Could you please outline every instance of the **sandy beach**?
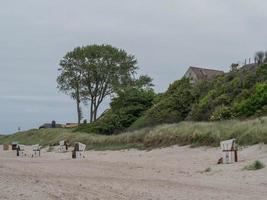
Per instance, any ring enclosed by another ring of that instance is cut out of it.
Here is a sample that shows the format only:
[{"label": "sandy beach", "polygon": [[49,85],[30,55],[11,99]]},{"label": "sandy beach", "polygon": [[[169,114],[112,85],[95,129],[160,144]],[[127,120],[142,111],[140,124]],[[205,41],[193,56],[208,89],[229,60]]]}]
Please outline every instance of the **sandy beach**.
[{"label": "sandy beach", "polygon": [[[23,200],[35,199],[42,200],[53,199],[72,200],[76,199],[101,200],[132,200],[143,199],[148,200],[203,199],[214,199],[218,200],[233,199],[267,199],[267,168],[256,171],[250,171],[242,170],[246,165],[258,159],[267,164],[267,145],[257,145],[242,149],[239,153],[240,158],[240,162],[235,164],[221,165],[217,165],[216,162],[220,156],[220,148],[215,148],[203,147],[199,148],[181,147],[177,146],[149,151],[130,150],[118,151],[90,151],[86,152],[86,158],[82,160],[72,160],[70,152],[65,153],[47,152],[43,149],[41,158],[36,158],[26,157],[22,158],[16,156],[14,151],[3,151],[0,145],[0,199],[15,200],[13,199]],[[208,172],[204,171],[208,168],[212,169]]]}]

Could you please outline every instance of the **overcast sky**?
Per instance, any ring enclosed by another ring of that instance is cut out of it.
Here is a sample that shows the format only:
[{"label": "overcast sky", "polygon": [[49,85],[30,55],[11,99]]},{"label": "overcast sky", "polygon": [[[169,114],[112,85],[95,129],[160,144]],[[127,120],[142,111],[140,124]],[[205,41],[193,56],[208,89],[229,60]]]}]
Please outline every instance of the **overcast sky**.
[{"label": "overcast sky", "polygon": [[[124,49],[128,52],[135,55],[138,60],[141,74],[149,74],[154,80],[155,88],[157,92],[165,91],[171,82],[182,77],[189,65],[227,70],[232,62],[241,62],[254,55],[255,51],[267,49],[267,42],[266,38],[267,32],[267,1],[263,0],[145,0],[101,0],[97,1],[85,0],[9,0],[1,1],[0,16],[1,35],[0,42],[0,133],[14,133],[19,125],[23,130],[37,127],[43,123],[53,120],[60,122],[76,122],[75,105],[69,97],[59,93],[56,87],[57,70],[59,61],[67,52],[80,45],[97,44],[109,44]],[[108,105],[107,101],[102,110]],[[86,110],[84,117],[88,117]]]}]

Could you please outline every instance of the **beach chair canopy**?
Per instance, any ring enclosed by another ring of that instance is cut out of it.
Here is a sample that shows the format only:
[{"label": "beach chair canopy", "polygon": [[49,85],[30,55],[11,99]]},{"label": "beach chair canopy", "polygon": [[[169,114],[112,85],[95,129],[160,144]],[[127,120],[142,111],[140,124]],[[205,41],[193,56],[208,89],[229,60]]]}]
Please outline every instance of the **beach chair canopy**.
[{"label": "beach chair canopy", "polygon": [[35,144],[37,145],[33,145],[32,148],[33,151],[39,151],[41,147],[39,144]]},{"label": "beach chair canopy", "polygon": [[231,140],[227,140],[220,142],[220,144],[222,151],[230,151],[235,150],[236,146],[236,139],[229,139]]},{"label": "beach chair canopy", "polygon": [[86,145],[79,142],[75,144],[75,150],[78,151],[85,151],[86,147]]},{"label": "beach chair canopy", "polygon": [[18,144],[18,147],[20,151],[24,151],[26,146],[21,144]]},{"label": "beach chair canopy", "polygon": [[18,145],[18,142],[14,141],[10,144],[13,145]]}]

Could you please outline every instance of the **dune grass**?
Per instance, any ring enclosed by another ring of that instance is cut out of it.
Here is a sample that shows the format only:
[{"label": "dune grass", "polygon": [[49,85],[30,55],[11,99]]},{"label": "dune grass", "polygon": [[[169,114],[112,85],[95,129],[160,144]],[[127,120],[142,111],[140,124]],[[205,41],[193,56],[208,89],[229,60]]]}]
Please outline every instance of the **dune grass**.
[{"label": "dune grass", "polygon": [[111,150],[135,148],[140,149],[149,149],[169,146],[174,145],[209,146],[218,146],[221,140],[226,140],[232,138],[236,138],[238,143],[241,145],[251,145],[259,143],[267,143],[267,117],[260,118],[241,121],[234,120],[215,122],[183,122],[176,124],[167,124],[158,126],[151,128],[145,128],[131,132],[127,132],[116,135],[109,136],[103,135],[98,135],[78,132],[74,132],[69,129],[53,129],[31,130],[24,132],[17,133],[12,135],[0,137],[0,144],[7,143],[14,141],[25,144],[35,144],[37,143],[44,146],[53,145],[57,144],[61,140],[67,140],[72,144],[75,142],[81,142],[86,144],[88,149],[103,150]]}]

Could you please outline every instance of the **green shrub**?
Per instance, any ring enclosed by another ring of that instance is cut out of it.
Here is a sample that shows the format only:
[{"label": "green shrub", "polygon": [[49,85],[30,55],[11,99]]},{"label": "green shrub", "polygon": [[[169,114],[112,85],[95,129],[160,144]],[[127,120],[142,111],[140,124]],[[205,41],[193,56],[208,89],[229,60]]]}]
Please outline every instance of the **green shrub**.
[{"label": "green shrub", "polygon": [[165,94],[161,95],[160,99],[148,110],[144,114],[141,118],[134,122],[130,129],[142,128],[143,127],[152,126],[165,123],[176,123],[185,119],[188,115],[191,110],[192,105],[195,99],[194,94],[193,86],[188,79],[183,78],[183,79],[176,81],[170,85],[168,89]]},{"label": "green shrub", "polygon": [[236,117],[244,118],[250,116],[259,116],[267,114],[265,106],[267,103],[267,87],[265,81],[267,81],[267,65],[265,64],[257,67],[257,70],[253,69],[246,70],[242,69],[236,70],[219,77],[215,79],[208,84],[206,89],[201,92],[197,92],[201,95],[197,95],[197,98],[187,119],[192,120],[198,121],[209,120],[222,120],[231,118]]},{"label": "green shrub", "polygon": [[261,161],[257,160],[251,164],[244,167],[244,170],[258,170],[264,168],[265,166]]},{"label": "green shrub", "polygon": [[94,123],[81,125],[76,131],[81,132],[109,135],[116,134],[125,130],[129,127],[140,117],[141,117],[144,112],[152,106],[152,103],[155,97],[153,90],[149,89],[139,89],[131,87],[132,88],[126,88],[122,91],[119,91],[117,96],[113,98],[110,104],[111,108],[106,112],[96,121]]},{"label": "green shrub", "polygon": [[236,111],[239,115],[240,116],[250,116],[260,112],[260,109],[266,109],[265,106],[267,103],[267,83],[257,83],[249,98],[245,99],[238,104],[236,104],[236,108],[235,106]]},{"label": "green shrub", "polygon": [[211,121],[215,121],[224,120],[228,119],[233,118],[234,114],[231,108],[226,106],[219,106],[217,107],[216,107],[214,112],[212,114],[210,118]]},{"label": "green shrub", "polygon": [[207,173],[212,171],[213,170],[209,167],[205,169],[204,172]]}]

